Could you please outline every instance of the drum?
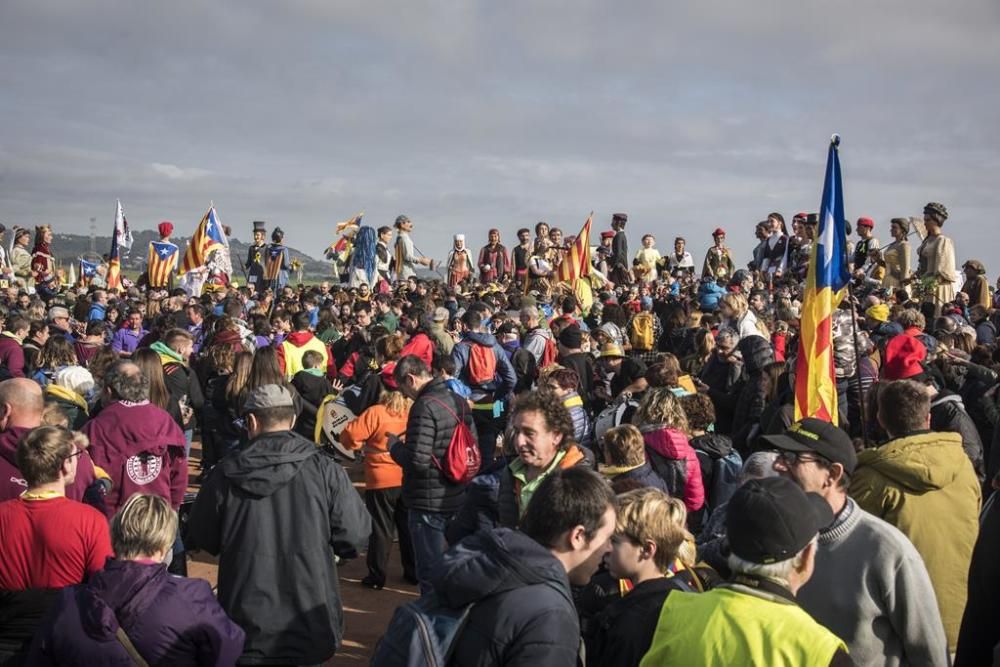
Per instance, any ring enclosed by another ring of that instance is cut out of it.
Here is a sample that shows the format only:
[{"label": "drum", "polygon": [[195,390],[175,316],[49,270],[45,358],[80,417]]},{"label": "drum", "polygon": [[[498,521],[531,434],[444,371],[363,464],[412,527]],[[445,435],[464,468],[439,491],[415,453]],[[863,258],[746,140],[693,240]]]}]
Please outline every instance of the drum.
[{"label": "drum", "polygon": [[320,427],[318,435],[319,443],[332,446],[340,456],[352,461],[356,458],[355,452],[344,448],[339,441],[339,436],[347,424],[356,418],[356,414],[346,405],[342,396],[327,400],[322,404],[318,418],[318,423]]}]

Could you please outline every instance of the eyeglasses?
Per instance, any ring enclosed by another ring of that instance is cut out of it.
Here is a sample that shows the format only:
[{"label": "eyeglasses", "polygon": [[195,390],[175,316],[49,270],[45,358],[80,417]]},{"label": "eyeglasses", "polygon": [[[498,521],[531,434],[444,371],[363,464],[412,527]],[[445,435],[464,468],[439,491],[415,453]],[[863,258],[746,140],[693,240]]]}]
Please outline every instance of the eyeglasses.
[{"label": "eyeglasses", "polygon": [[84,451],[83,449],[77,449],[75,452],[67,456],[66,456],[64,460],[69,460],[73,458],[78,457],[82,455]]},{"label": "eyeglasses", "polygon": [[827,462],[826,458],[808,453],[782,450],[778,454],[779,459],[788,466],[794,466],[807,463],[820,463]]}]

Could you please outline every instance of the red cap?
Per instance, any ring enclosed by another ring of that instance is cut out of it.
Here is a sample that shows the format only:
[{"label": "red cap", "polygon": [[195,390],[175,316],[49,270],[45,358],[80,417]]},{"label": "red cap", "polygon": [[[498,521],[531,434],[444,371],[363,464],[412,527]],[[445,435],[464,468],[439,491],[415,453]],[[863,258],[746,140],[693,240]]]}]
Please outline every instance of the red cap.
[{"label": "red cap", "polygon": [[800,213],[796,213],[793,217],[793,220],[797,220],[804,221],[808,218],[808,213],[806,212],[798,212]]},{"label": "red cap", "polygon": [[723,236],[727,235],[726,234],[725,230],[720,227],[715,229],[712,235],[714,237]]},{"label": "red cap", "polygon": [[862,226],[870,228],[874,228],[875,224],[873,219],[868,217],[860,217],[857,221],[857,226],[861,227]]},{"label": "red cap", "polygon": [[168,221],[162,221],[158,226],[158,231],[161,237],[165,237],[171,235],[173,231],[174,227],[172,223]]},{"label": "red cap", "polygon": [[613,231],[605,231],[601,233],[601,238],[603,239],[614,238],[617,232]]},{"label": "red cap", "polygon": [[922,374],[925,370],[921,363],[926,357],[926,348],[923,343],[914,337],[905,335],[897,335],[887,342],[885,353],[885,359],[882,370],[882,380],[889,381],[907,379]]}]

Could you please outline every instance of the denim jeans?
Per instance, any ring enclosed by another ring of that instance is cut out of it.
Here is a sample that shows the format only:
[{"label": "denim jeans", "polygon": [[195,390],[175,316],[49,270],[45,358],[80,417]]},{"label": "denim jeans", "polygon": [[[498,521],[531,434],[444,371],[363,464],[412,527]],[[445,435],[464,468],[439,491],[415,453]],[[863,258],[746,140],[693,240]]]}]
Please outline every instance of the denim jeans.
[{"label": "denim jeans", "polygon": [[417,511],[410,509],[408,517],[408,523],[414,555],[415,568],[421,594],[429,593],[432,589],[429,579],[430,574],[448,547],[445,535],[445,527],[453,515],[449,514]]}]

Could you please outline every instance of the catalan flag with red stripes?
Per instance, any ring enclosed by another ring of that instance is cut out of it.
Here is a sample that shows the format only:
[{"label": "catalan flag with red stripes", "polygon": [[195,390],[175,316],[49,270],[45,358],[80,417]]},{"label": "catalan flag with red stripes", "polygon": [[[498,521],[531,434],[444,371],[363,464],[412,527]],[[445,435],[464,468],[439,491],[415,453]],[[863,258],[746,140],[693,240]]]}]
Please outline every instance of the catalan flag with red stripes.
[{"label": "catalan flag with red stripes", "polygon": [[580,232],[576,237],[574,242],[566,252],[556,271],[557,281],[571,282],[577,279],[590,275],[592,267],[591,262],[590,237],[593,214],[592,211]]},{"label": "catalan flag with red stripes", "polygon": [[796,421],[810,416],[837,424],[838,411],[832,330],[833,313],[843,299],[850,277],[847,264],[846,220],[844,210],[842,182],[839,155],[840,136],[834,135],[831,139],[815,243],[813,243],[804,289],[799,342],[796,363],[794,417]]},{"label": "catalan flag with red stripes", "polygon": [[147,267],[147,277],[149,288],[164,288],[170,286],[170,275],[176,268],[179,252],[178,246],[169,242],[156,241],[150,243],[149,247]]},{"label": "catalan flag with red stripes", "polygon": [[280,244],[273,243],[268,246],[266,251],[265,280],[272,281],[278,280],[282,270],[287,270],[290,268],[288,264],[286,247]]},{"label": "catalan flag with red stripes", "polygon": [[185,273],[206,265],[209,256],[214,250],[228,246],[228,240],[213,205],[202,218],[189,243],[185,253],[180,273]]}]

